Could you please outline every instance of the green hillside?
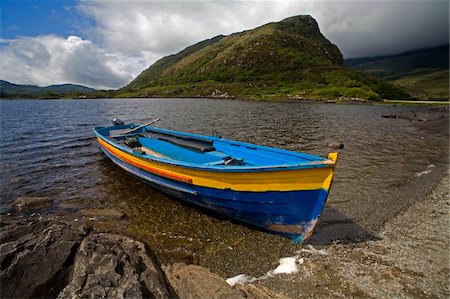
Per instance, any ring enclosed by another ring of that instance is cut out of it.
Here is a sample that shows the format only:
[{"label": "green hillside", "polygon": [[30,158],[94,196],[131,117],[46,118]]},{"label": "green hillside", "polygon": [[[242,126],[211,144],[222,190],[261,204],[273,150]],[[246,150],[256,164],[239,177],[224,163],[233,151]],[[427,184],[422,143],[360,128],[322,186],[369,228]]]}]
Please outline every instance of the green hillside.
[{"label": "green hillside", "polygon": [[14,84],[4,80],[0,80],[0,98],[54,98],[75,97],[91,93],[95,91],[95,89],[79,85],[70,84],[54,85],[43,87],[36,86],[32,85],[24,85]]},{"label": "green hillside", "polygon": [[323,99],[354,98],[375,100],[384,98],[393,99],[410,97],[398,87],[362,73],[344,68],[342,55],[337,47],[330,42],[321,34],[317,23],[311,16],[295,16],[276,23],[270,23],[254,29],[225,36],[220,36],[198,43],[176,54],[161,59],[144,71],[131,83],[117,92],[116,96],[169,97],[222,97],[256,99],[315,98]]},{"label": "green hillside", "polygon": [[422,100],[431,99],[449,99],[449,45],[408,52],[397,55],[378,57],[351,59],[345,61],[345,65],[356,70],[363,71],[382,79],[403,87],[408,93],[417,98]]}]

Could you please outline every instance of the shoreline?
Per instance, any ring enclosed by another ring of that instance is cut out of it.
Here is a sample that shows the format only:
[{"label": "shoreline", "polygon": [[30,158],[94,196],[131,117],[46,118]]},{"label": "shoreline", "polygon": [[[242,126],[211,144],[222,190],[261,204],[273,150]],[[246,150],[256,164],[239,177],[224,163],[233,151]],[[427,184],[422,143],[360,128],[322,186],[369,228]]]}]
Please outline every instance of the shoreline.
[{"label": "shoreline", "polygon": [[395,105],[419,107],[435,106],[436,107],[443,106],[448,107],[450,104],[449,100],[404,100],[389,100],[385,99],[377,100],[370,100],[355,98],[329,98],[331,99],[319,98],[315,99],[311,98],[242,98],[227,97],[229,98],[221,97],[184,97],[171,96],[167,97],[112,97],[106,98],[102,97],[88,98],[0,98],[0,100],[37,100],[41,101],[64,100],[81,100],[86,101],[104,99],[156,99],[198,99],[221,100],[239,101],[262,102],[292,102],[326,104],[340,104],[344,105],[348,104],[363,105],[386,105],[391,106]]}]

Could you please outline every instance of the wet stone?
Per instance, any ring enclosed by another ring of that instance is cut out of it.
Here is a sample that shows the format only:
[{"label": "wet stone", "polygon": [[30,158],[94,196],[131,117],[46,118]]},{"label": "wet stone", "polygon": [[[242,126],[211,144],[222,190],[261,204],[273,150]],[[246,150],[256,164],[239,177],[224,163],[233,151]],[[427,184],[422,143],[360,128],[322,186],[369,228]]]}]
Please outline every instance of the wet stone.
[{"label": "wet stone", "polygon": [[93,208],[91,209],[87,209],[82,211],[82,215],[93,218],[95,217],[102,218],[114,219],[118,220],[123,218],[127,215],[123,212],[112,209],[101,209]]},{"label": "wet stone", "polygon": [[35,197],[27,196],[22,196],[17,198],[13,204],[13,208],[20,211],[25,212],[30,212],[39,210],[52,206],[53,202],[52,198],[41,196],[33,196]]},{"label": "wet stone", "polygon": [[342,149],[344,148],[344,144],[340,142],[336,141],[331,141],[327,143],[327,147],[337,149]]}]

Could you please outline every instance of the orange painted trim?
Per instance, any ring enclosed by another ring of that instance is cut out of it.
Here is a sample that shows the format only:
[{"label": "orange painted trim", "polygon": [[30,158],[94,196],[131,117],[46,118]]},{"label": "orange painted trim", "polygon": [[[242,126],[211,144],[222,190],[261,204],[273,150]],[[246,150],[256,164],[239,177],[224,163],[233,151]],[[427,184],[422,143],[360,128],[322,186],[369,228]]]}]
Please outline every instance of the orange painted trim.
[{"label": "orange painted trim", "polygon": [[[181,166],[170,163],[161,162],[156,159],[141,157],[125,150],[97,135],[98,141],[104,151],[122,161],[145,171],[175,180],[192,184],[197,186],[215,189],[251,192],[284,191],[313,190],[317,190],[324,187],[324,182],[328,177],[331,182],[334,163],[330,158],[329,162],[329,167],[324,167],[292,170],[288,169],[268,171],[254,171],[250,172],[244,171],[216,171],[209,169],[199,169]],[[172,163],[176,163],[174,159]]]},{"label": "orange painted trim", "polygon": [[119,159],[129,164],[151,173],[164,177],[178,181],[186,183],[192,184],[193,180],[191,178],[177,174],[176,174],[159,169],[149,166],[145,162],[140,160],[140,159],[122,151],[116,148],[97,137],[99,144],[106,149],[110,153]]}]

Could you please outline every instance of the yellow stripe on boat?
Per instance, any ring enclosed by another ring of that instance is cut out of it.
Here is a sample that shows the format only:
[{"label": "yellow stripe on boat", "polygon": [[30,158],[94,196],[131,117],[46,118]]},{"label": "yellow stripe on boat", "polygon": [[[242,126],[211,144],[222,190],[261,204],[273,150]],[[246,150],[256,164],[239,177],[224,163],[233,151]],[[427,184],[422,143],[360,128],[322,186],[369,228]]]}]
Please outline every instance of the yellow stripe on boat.
[{"label": "yellow stripe on boat", "polygon": [[[218,189],[228,189],[238,191],[260,192],[273,191],[284,191],[329,189],[333,175],[333,167],[318,168],[291,170],[284,170],[256,172],[226,172],[206,171],[181,167],[141,158],[134,156],[115,147],[97,137],[99,143],[109,152],[113,155],[129,164],[151,173],[174,180],[191,184],[203,187]],[[338,154],[330,154],[329,158],[335,162]]]},{"label": "yellow stripe on boat", "polygon": [[[326,179],[323,183],[322,189],[328,191],[331,185],[334,175],[334,167]],[[338,153],[330,153],[329,152],[328,157],[333,162],[335,166],[337,161],[338,155]]]}]

